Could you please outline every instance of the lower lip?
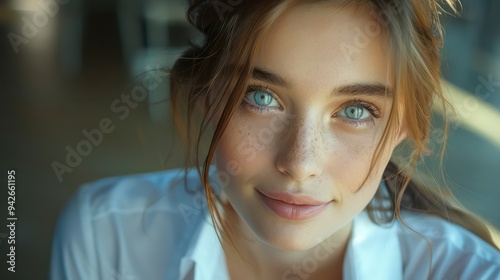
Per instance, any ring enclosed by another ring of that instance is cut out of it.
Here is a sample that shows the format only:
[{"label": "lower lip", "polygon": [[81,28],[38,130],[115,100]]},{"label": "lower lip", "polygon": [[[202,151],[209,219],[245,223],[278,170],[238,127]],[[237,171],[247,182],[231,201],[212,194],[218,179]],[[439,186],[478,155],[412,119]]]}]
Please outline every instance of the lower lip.
[{"label": "lower lip", "polygon": [[273,199],[268,197],[257,191],[258,195],[267,207],[279,216],[285,219],[292,220],[305,220],[310,219],[316,216],[322,212],[331,202],[319,205],[301,205],[291,204],[278,200]]}]

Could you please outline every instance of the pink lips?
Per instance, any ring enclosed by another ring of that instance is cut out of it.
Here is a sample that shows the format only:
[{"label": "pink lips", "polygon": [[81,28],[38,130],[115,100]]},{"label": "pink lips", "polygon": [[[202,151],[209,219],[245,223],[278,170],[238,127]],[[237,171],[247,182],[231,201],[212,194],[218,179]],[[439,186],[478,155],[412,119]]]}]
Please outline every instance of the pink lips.
[{"label": "pink lips", "polygon": [[309,196],[303,195],[293,195],[285,192],[269,193],[264,194],[258,190],[257,192],[259,196],[266,206],[280,217],[291,220],[306,220],[318,215],[321,212],[331,203],[329,202],[321,202]]}]

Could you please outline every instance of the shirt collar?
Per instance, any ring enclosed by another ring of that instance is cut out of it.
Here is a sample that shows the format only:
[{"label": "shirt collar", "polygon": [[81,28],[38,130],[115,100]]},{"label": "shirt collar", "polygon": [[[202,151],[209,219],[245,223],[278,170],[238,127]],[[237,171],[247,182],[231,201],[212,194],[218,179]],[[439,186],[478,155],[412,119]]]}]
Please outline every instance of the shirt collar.
[{"label": "shirt collar", "polygon": [[[390,225],[387,226],[375,224],[369,217],[367,212],[363,211],[354,219],[351,237],[348,244],[344,262],[344,279],[402,279],[402,267],[400,249],[396,226]],[[229,279],[225,262],[224,252],[221,246],[210,218],[207,216],[203,221],[196,239],[181,262],[180,269],[180,279],[183,280]]]},{"label": "shirt collar", "polygon": [[208,213],[206,212],[199,228],[198,233],[194,235],[194,241],[190,246],[185,256],[181,259],[180,268],[179,280],[200,280],[215,279],[219,280],[229,279],[226,266],[224,251],[215,232],[215,229]]},{"label": "shirt collar", "polygon": [[215,279],[220,280],[229,278],[227,272],[225,261],[224,252],[218,238],[209,215],[206,215],[199,230],[196,240],[188,250],[186,255],[182,258],[180,266],[180,280],[200,280]]},{"label": "shirt collar", "polygon": [[343,279],[402,279],[402,267],[399,241],[397,232],[397,228],[394,224],[386,225],[379,225],[374,223],[369,217],[367,212],[363,211],[354,219],[351,237],[348,244],[344,261],[343,274]]},{"label": "shirt collar", "polygon": [[[179,280],[200,280],[215,279],[220,280],[229,279],[226,266],[224,252],[216,233],[207,208],[202,209],[203,218],[201,220],[201,225],[198,229],[198,234],[193,235],[195,242],[192,243],[187,251],[187,254],[181,259],[180,268]],[[209,178],[212,188],[216,194],[222,190],[216,178],[217,173],[216,167],[212,165],[209,169]]]}]

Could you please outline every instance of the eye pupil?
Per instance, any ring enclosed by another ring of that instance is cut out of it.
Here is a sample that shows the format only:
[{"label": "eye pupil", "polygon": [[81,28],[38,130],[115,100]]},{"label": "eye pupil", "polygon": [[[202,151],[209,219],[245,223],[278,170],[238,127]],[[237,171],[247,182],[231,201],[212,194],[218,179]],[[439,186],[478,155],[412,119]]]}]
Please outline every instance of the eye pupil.
[{"label": "eye pupil", "polygon": [[351,119],[359,119],[362,117],[363,113],[363,108],[359,106],[349,106],[345,109],[346,111],[346,116]]},{"label": "eye pupil", "polygon": [[257,104],[261,106],[265,106],[269,105],[272,101],[272,97],[268,94],[263,92],[258,92],[253,96],[255,96],[254,98]]}]

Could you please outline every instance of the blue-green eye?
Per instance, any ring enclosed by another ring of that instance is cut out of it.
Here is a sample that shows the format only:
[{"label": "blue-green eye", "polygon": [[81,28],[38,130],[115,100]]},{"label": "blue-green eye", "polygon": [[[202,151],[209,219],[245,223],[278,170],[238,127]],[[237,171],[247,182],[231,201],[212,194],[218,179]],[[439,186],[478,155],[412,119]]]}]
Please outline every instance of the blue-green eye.
[{"label": "blue-green eye", "polygon": [[273,107],[280,108],[280,106],[278,102],[274,96],[270,93],[264,91],[257,90],[253,91],[249,91],[246,95],[244,100],[252,105],[262,107]]},{"label": "blue-green eye", "polygon": [[273,98],[269,93],[261,92],[254,92],[253,95],[253,99],[256,103],[257,104],[261,106],[269,106],[273,100]]},{"label": "blue-green eye", "polygon": [[345,117],[349,119],[357,120],[364,119],[370,116],[370,114],[367,109],[366,110],[363,106],[357,105],[350,105],[341,110],[338,114],[338,116]]}]

